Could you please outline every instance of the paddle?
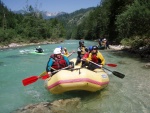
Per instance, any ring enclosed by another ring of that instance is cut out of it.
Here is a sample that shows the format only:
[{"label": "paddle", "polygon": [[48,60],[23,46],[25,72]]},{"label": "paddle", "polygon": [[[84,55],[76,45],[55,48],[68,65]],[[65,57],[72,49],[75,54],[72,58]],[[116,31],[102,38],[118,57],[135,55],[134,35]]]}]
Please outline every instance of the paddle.
[{"label": "paddle", "polygon": [[48,78],[49,76],[45,70],[44,72],[39,75],[40,78],[44,80]]},{"label": "paddle", "polygon": [[[106,68],[107,67],[101,67],[111,72],[116,76],[120,78],[124,78],[125,76],[125,75],[116,71],[112,71]],[[100,65],[98,65],[98,64],[91,61],[88,62],[90,62],[100,67]]]},{"label": "paddle", "polygon": [[[35,82],[40,78],[45,79],[49,77],[49,75],[47,74],[41,77],[42,76],[33,76],[23,79],[22,82],[24,86],[31,84]],[[57,72],[61,70],[63,70],[69,67],[69,66],[66,67],[52,72],[52,74]],[[43,73],[44,73],[44,72],[43,71]],[[41,73],[41,75],[42,75],[42,74]]]},{"label": "paddle", "polygon": [[70,53],[67,57],[69,57],[74,53],[76,52],[74,51]]},{"label": "paddle", "polygon": [[[118,64],[114,64],[110,63],[112,64],[104,64],[111,67],[116,67],[117,65]],[[80,60],[85,61],[83,59]]]},{"label": "paddle", "polygon": [[116,64],[104,64],[111,67],[116,67],[118,65]]}]

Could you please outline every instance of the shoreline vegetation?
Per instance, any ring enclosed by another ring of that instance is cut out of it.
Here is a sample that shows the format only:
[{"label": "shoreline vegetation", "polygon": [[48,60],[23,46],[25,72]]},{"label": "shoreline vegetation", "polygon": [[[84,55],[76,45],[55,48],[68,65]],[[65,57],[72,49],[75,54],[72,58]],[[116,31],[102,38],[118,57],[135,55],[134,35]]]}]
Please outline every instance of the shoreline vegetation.
[{"label": "shoreline vegetation", "polygon": [[[109,45],[110,50],[121,51],[123,51],[133,55],[136,55],[142,59],[146,59],[149,63],[150,61],[150,46],[146,46],[138,48],[133,48],[129,46],[119,45]],[[64,41],[64,39],[59,39],[55,40],[50,40],[49,42],[49,40],[37,42],[38,43],[11,43],[7,45],[0,45],[0,50],[5,49],[14,48],[27,46],[38,45],[53,44],[60,43]]]},{"label": "shoreline vegetation", "polygon": [[0,49],[7,49],[12,48],[21,47],[33,45],[38,45],[42,44],[40,45],[50,44],[54,44],[63,42],[63,40],[56,40],[52,41],[43,41],[35,43],[11,43],[7,45],[0,45]]}]

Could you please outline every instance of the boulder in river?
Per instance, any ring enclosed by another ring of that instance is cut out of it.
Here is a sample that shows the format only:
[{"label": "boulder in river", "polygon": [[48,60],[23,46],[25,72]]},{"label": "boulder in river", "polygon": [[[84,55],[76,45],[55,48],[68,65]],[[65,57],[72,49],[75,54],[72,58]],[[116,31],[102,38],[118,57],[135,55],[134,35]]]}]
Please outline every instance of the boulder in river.
[{"label": "boulder in river", "polygon": [[76,113],[80,108],[80,98],[74,98],[70,99],[63,99],[52,102],[53,103],[47,102],[43,102],[35,104],[31,104],[19,109],[13,112],[14,113]]}]

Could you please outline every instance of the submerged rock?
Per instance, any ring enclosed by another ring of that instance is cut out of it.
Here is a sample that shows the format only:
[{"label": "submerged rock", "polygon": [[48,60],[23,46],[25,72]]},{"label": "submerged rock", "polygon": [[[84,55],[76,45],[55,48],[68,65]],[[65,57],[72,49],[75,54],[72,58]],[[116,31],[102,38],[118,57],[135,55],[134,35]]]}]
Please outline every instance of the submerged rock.
[{"label": "submerged rock", "polygon": [[80,98],[73,98],[71,99],[63,99],[52,102],[53,103],[47,102],[43,102],[35,104],[31,104],[17,110],[12,113],[76,113],[80,108]]},{"label": "submerged rock", "polygon": [[146,63],[145,66],[146,68],[150,68],[150,63]]}]

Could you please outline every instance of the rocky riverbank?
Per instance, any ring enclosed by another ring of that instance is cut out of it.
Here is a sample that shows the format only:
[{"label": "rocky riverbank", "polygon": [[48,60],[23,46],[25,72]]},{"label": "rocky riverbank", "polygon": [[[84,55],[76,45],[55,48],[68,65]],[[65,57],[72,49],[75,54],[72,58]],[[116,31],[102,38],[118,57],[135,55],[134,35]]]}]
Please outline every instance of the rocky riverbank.
[{"label": "rocky riverbank", "polygon": [[138,48],[132,48],[128,46],[116,45],[110,45],[110,47],[109,45],[110,49],[118,51],[119,49],[119,51],[123,51],[128,53],[132,55],[136,55],[136,56],[141,58],[143,61],[143,59],[147,62],[144,67],[146,68],[150,68],[150,46],[146,46]]},{"label": "rocky riverbank", "polygon": [[0,49],[3,49],[12,48],[25,46],[34,45],[47,44],[54,44],[59,42],[40,42],[38,43],[28,43],[30,44],[22,43],[12,43],[6,46],[0,46]]},{"label": "rocky riverbank", "polygon": [[65,99],[57,100],[53,102],[43,102],[35,104],[31,104],[24,107],[20,108],[15,111],[11,112],[14,113],[75,113],[79,112],[79,111],[81,107],[81,103],[80,98],[74,98],[70,99]]},{"label": "rocky riverbank", "polygon": [[114,45],[110,45],[110,47],[109,45],[110,49],[117,50],[121,50],[127,52],[131,54],[136,55],[141,58],[145,58],[150,60],[150,45],[148,45],[141,47],[137,48],[133,48],[128,46]]},{"label": "rocky riverbank", "polygon": [[11,43],[7,45],[0,46],[0,49],[4,49],[11,48],[19,47],[33,45],[39,45],[43,44],[41,45],[48,44],[54,44],[59,43],[64,41],[62,40],[55,40],[53,41],[46,41],[35,43]]}]

